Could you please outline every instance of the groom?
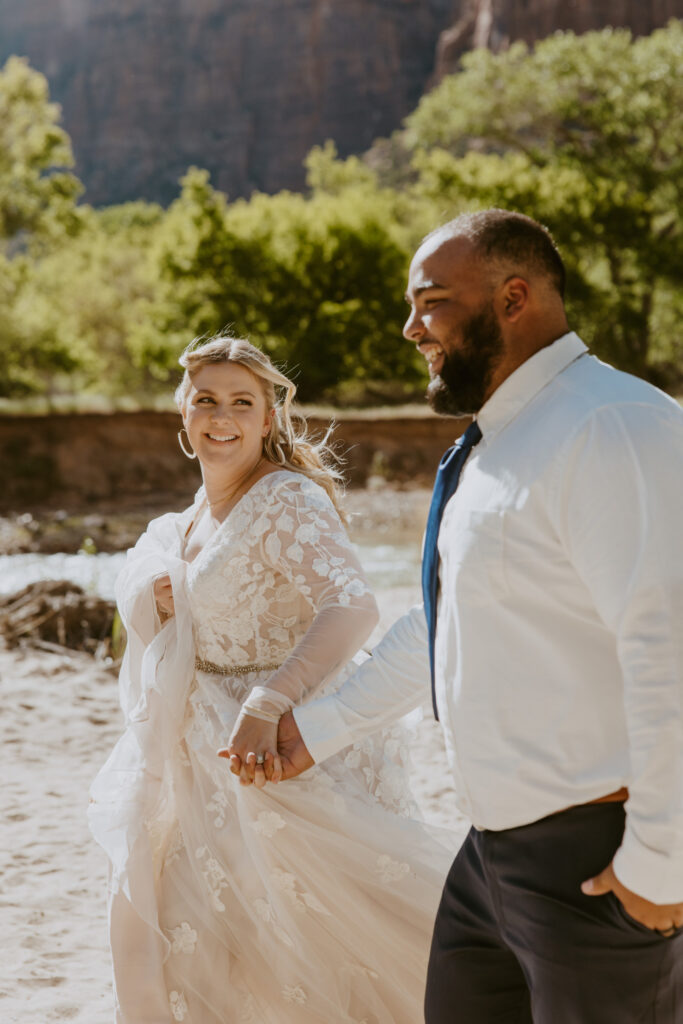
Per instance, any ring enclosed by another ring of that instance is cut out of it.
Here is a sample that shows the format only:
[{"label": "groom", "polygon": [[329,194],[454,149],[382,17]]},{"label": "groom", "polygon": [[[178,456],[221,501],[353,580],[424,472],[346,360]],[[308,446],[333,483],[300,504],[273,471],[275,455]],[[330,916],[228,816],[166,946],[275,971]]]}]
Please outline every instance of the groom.
[{"label": "groom", "polygon": [[475,416],[464,443],[446,456],[439,471],[425,542],[423,576],[425,600],[396,623],[366,662],[337,693],[300,708],[281,721],[280,750],[289,777],[410,710],[431,692],[443,729],[459,806],[474,824],[446,879],[431,949],[425,1007],[427,1024],[622,1024],[683,1022],[683,410],[656,388],[597,361],[568,327],[563,303],[564,267],[546,229],[527,217],[497,209],[460,216],[426,238],[412,261],[406,298],[411,312],[403,331],[429,361],[429,402],[439,414]]}]

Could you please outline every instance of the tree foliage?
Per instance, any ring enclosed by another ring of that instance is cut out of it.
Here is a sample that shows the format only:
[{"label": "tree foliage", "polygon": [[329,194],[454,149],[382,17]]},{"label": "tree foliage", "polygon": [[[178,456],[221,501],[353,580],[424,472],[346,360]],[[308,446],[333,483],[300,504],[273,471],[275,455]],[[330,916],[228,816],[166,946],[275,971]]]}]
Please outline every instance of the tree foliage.
[{"label": "tree foliage", "polygon": [[80,219],[74,203],[82,188],[77,180],[67,169],[73,162],[68,136],[58,125],[59,109],[49,102],[47,80],[19,58],[10,58],[0,73],[0,396],[47,389],[55,372],[71,372],[78,364],[69,346],[61,344],[51,318],[40,317],[30,285],[34,269],[34,259],[64,236],[77,232]]},{"label": "tree foliage", "polygon": [[520,42],[498,56],[480,49],[463,57],[463,71],[444,80],[409,117],[401,141],[418,176],[417,187],[447,214],[461,209],[494,205],[520,210],[544,222],[555,236],[570,270],[570,305],[596,349],[632,372],[665,380],[680,372],[681,338],[666,337],[665,324],[671,326],[683,259],[683,145],[683,23],[674,22],[648,37],[633,40],[628,31],[610,29],[581,36],[561,32],[537,44],[531,52]]},{"label": "tree foliage", "polygon": [[73,163],[70,141],[66,133],[58,124],[60,113],[58,105],[49,102],[48,84],[44,76],[29,67],[25,59],[11,57],[0,71],[0,251],[6,252],[13,241],[15,251],[20,239],[27,240],[59,232],[66,227],[73,229],[77,223],[73,202],[83,189],[76,177],[67,170]]},{"label": "tree foliage", "polygon": [[97,211],[77,202],[81,187],[71,170],[71,150],[43,76],[15,57],[0,72],[0,395],[93,391],[150,402],[161,391],[168,393],[180,351],[192,337],[227,328],[250,337],[296,378],[302,400],[338,399],[360,389],[422,388],[424,369],[412,346],[402,339],[403,293],[410,255],[426,231],[461,211],[495,205],[526,212],[549,226],[568,264],[570,319],[597,351],[622,367],[674,388],[682,383],[683,170],[683,24],[674,21],[666,28],[636,41],[625,31],[555,35],[529,49],[519,43],[497,56],[480,49],[463,58],[462,69],[425,96],[400,133],[377,143],[366,157],[339,160],[332,142],[313,150],[307,160],[308,190],[304,196],[285,192],[231,202],[211,186],[207,172],[191,168],[169,209],[140,201]]},{"label": "tree foliage", "polygon": [[[388,204],[367,174],[347,185],[338,174],[331,187],[311,173],[313,189],[309,197],[288,193],[271,196],[260,194],[228,206],[224,198],[211,188],[206,173],[194,170],[185,177],[180,198],[169,208],[160,260],[167,286],[157,337],[164,339],[162,354],[176,358],[178,342],[192,334],[210,333],[227,326],[238,334],[246,334],[295,375],[302,400],[314,400],[343,381],[366,379],[385,381],[398,377],[407,382],[421,382],[423,373],[411,348],[402,340],[399,329],[404,310],[402,297],[408,253],[393,227]],[[323,162],[314,155],[311,164],[321,171]]]}]

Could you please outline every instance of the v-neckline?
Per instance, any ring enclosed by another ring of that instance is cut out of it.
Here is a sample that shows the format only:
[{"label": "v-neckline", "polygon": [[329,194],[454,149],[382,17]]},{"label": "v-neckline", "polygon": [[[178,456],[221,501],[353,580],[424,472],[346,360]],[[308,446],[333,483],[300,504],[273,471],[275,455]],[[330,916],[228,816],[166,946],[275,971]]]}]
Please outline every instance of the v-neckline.
[{"label": "v-neckline", "polygon": [[285,469],[278,469],[263,475],[249,487],[230,510],[192,560],[188,562],[185,556],[189,540],[198,521],[198,516],[202,514],[208,505],[208,501],[205,491],[198,509],[189,526],[188,530],[182,540],[181,557],[186,563],[188,568],[195,565],[212,545],[215,539],[223,530],[225,526],[244,500],[252,494],[262,481],[284,473],[291,475],[301,476],[296,471]]}]

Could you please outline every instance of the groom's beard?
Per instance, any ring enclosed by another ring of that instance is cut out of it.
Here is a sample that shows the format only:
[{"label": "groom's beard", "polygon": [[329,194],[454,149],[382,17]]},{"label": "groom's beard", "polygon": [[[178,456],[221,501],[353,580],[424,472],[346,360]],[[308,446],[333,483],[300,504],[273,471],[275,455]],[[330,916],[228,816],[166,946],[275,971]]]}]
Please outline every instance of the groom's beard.
[{"label": "groom's beard", "polygon": [[457,349],[445,354],[440,374],[431,380],[427,389],[427,399],[433,410],[442,415],[460,416],[476,414],[485,402],[495,371],[503,356],[504,343],[497,317],[490,302],[467,321],[462,329],[462,342]]}]

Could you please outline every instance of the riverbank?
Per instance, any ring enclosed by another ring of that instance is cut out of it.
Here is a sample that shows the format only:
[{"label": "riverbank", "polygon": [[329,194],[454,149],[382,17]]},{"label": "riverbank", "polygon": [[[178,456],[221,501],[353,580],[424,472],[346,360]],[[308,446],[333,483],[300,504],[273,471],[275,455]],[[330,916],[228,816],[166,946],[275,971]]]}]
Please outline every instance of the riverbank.
[{"label": "riverbank", "polygon": [[[168,511],[181,510],[187,502],[176,501],[104,502],[93,512],[69,512],[63,509],[38,509],[28,512],[0,515],[0,555],[13,555],[23,553],[110,553],[122,551],[133,545],[151,519]],[[349,521],[349,532],[354,542],[366,545],[378,544],[389,538],[396,544],[418,541],[424,529],[431,493],[427,487],[397,488],[381,478],[374,478],[368,488],[348,489],[344,502]]]},{"label": "riverbank", "polygon": [[[78,512],[84,515],[131,508],[183,507],[201,483],[196,461],[185,459],[178,448],[177,433],[182,424],[178,413],[141,411],[135,412],[0,416],[0,477],[4,482],[0,495],[0,513]],[[333,421],[332,443],[341,459],[350,487],[362,487],[379,480],[410,486],[430,486],[441,455],[465,427],[466,421],[435,416],[428,408],[419,408],[409,414],[404,410],[387,417],[371,411],[308,415],[307,426],[313,436],[323,436]]]}]

